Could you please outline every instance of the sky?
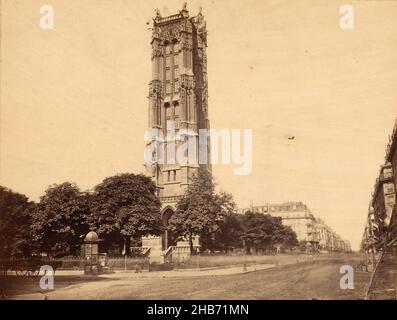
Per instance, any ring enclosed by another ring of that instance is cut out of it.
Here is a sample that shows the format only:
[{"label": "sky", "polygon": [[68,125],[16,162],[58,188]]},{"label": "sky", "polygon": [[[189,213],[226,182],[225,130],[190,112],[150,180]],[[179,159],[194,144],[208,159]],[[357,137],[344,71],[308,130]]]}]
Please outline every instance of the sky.
[{"label": "sky", "polygon": [[[384,161],[385,147],[395,122],[397,106],[397,1],[329,1],[204,0],[187,2],[191,15],[195,15],[201,5],[207,22],[208,42],[209,115],[212,129],[253,129],[253,169],[250,175],[235,176],[231,165],[214,165],[213,172],[219,188],[232,194],[239,207],[289,201],[304,201],[316,217],[320,217],[340,235],[351,241],[353,249],[357,249],[362,235],[371,194],[380,166]],[[107,177],[122,172],[143,173],[144,134],[148,121],[148,84],[151,76],[150,47],[151,34],[147,24],[154,15],[155,8],[159,8],[163,15],[178,13],[183,1],[115,0],[3,0],[1,18],[0,183],[37,201],[50,184],[73,181],[83,190],[90,189]],[[342,30],[339,26],[339,7],[344,4],[352,4],[354,11],[354,30]],[[40,7],[46,3],[54,7],[55,30],[43,30],[39,27]]]}]

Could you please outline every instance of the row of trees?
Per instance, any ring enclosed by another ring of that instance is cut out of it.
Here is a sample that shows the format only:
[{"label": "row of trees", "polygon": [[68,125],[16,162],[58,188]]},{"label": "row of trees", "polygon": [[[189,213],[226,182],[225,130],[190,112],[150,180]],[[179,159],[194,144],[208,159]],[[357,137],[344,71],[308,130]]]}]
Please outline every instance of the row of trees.
[{"label": "row of trees", "polygon": [[[49,187],[38,203],[30,202],[26,196],[14,192],[4,187],[0,187],[0,256],[5,257],[22,255],[26,256],[36,252],[44,252],[50,255],[63,254],[77,255],[85,235],[90,230],[96,231],[101,239],[101,250],[108,251],[117,248],[120,254],[124,248],[129,249],[131,244],[139,244],[140,238],[147,235],[160,235],[163,231],[160,213],[161,204],[156,194],[156,187],[150,178],[143,175],[121,174],[106,179],[94,188],[92,192],[83,192],[74,184],[67,182]],[[231,195],[224,193],[216,193],[211,173],[201,168],[194,177],[185,195],[178,203],[174,215],[170,218],[168,227],[173,234],[180,238],[188,239],[193,250],[192,237],[199,234],[203,250],[224,251],[234,248],[244,248],[249,252],[253,250],[264,250],[278,246],[291,247],[297,245],[296,234],[288,227],[283,226],[280,218],[248,212],[244,215],[235,214],[235,206]]]},{"label": "row of trees", "polygon": [[269,215],[248,212],[244,215],[236,214],[235,205],[231,195],[223,192],[217,194],[215,191],[215,185],[212,179],[212,175],[207,170],[200,170],[196,176],[192,178],[192,183],[189,187],[185,196],[178,202],[175,214],[171,218],[169,224],[171,231],[180,236],[181,235],[188,239],[192,249],[192,237],[199,234],[201,245],[203,250],[215,251],[227,251],[238,248],[244,249],[249,253],[253,250],[257,252],[262,251],[272,250],[276,248],[290,248],[298,246],[296,234],[291,228],[283,225],[281,217],[273,217]]},{"label": "row of trees", "polygon": [[74,184],[67,182],[49,187],[38,203],[31,202],[24,196],[3,187],[0,190],[1,207],[0,214],[0,256],[28,255],[34,252],[44,252],[50,255],[60,254],[61,253],[74,255],[78,253],[85,236],[90,230],[95,230],[100,236],[102,250],[108,251],[117,246],[121,251],[123,247],[129,248],[129,242],[131,238],[137,239],[146,234],[161,234],[160,203],[156,193],[156,188],[150,178],[143,175],[127,174],[120,174],[106,179],[94,188],[93,192],[83,192]]}]

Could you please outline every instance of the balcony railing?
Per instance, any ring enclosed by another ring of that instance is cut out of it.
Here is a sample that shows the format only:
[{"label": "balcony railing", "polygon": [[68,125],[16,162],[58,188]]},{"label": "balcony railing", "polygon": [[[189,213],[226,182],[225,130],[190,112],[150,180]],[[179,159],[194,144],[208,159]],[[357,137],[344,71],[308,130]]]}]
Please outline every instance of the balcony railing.
[{"label": "balcony railing", "polygon": [[176,202],[180,200],[183,196],[162,196],[164,197],[160,197],[160,201],[164,203],[165,202]]},{"label": "balcony railing", "polygon": [[157,19],[157,22],[161,23],[170,21],[178,19],[183,18],[183,15],[179,13],[177,14],[171,15],[166,17],[162,17]]}]

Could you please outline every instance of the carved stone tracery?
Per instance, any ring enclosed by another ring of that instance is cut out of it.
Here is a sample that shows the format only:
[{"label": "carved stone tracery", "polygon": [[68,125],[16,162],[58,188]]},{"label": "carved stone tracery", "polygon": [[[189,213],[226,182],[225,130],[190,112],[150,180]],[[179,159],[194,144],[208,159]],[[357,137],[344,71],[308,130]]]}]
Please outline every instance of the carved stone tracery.
[{"label": "carved stone tracery", "polygon": [[176,25],[174,24],[167,24],[163,26],[159,26],[158,29],[158,36],[162,41],[166,41],[171,42],[176,39],[178,41],[180,41],[181,37],[181,32],[184,31],[184,27],[182,23],[180,23]]},{"label": "carved stone tracery", "polygon": [[151,97],[162,98],[162,84],[160,80],[152,80],[149,84],[149,96]]}]

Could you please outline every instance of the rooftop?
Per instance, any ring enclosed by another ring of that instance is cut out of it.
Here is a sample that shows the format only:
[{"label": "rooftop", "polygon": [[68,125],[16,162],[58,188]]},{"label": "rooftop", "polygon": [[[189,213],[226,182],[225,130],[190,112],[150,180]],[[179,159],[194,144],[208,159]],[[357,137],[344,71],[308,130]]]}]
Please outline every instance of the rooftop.
[{"label": "rooftop", "polygon": [[[187,4],[188,3],[184,2],[181,10],[179,10],[179,13],[163,17],[161,14],[159,9],[157,9],[155,10],[156,14],[154,21],[155,24],[161,24],[177,20],[185,18],[189,18],[189,12],[187,9]],[[201,12],[201,7],[200,9],[200,14]]]}]

